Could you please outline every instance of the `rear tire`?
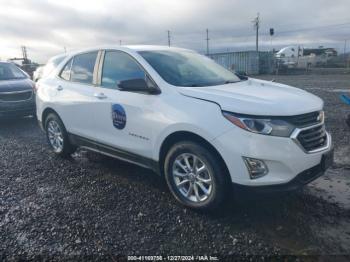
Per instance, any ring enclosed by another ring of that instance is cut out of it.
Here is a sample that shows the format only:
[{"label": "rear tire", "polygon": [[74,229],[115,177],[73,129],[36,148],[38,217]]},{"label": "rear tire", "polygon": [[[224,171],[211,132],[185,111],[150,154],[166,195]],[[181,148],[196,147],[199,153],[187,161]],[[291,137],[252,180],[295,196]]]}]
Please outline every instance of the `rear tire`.
[{"label": "rear tire", "polygon": [[53,152],[57,155],[64,158],[68,157],[73,153],[76,151],[76,147],[69,142],[68,134],[64,125],[60,118],[55,114],[51,113],[46,117],[45,122],[45,126],[44,124],[47,139],[48,143],[50,146]]},{"label": "rear tire", "polygon": [[188,141],[176,143],[168,152],[165,159],[164,168],[166,181],[171,192],[178,202],[188,207],[199,210],[211,210],[219,208],[223,204],[224,200],[227,195],[228,184],[227,173],[223,163],[218,156],[206,148],[194,142]]}]

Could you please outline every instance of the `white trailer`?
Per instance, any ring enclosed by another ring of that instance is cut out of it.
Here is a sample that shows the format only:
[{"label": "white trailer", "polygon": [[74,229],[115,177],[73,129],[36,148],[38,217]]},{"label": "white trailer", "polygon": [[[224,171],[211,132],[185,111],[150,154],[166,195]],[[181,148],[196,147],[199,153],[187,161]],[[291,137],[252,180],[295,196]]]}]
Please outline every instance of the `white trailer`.
[{"label": "white trailer", "polygon": [[276,53],[276,57],[279,67],[306,69],[312,67],[326,65],[330,58],[337,55],[337,52],[332,48],[323,48],[323,47],[312,49],[305,49],[299,46],[289,46],[284,48],[283,48],[278,52]]}]

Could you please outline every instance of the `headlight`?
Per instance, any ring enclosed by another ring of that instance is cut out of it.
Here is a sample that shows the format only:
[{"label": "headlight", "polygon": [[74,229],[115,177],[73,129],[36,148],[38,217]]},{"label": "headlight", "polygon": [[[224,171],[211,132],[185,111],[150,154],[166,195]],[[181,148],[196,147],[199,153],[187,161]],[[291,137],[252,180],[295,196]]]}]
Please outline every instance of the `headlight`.
[{"label": "headlight", "polygon": [[291,135],[295,128],[293,125],[283,120],[276,119],[272,118],[258,117],[244,116],[238,115],[228,112],[223,112],[224,117],[237,126],[248,131],[255,133],[266,135],[285,137],[289,137]]}]

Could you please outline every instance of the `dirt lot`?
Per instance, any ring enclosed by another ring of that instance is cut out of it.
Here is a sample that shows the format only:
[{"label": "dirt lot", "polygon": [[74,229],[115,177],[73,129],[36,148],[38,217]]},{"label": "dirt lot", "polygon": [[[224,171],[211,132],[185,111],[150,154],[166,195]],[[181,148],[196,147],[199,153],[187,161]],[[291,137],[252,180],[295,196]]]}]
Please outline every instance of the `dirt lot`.
[{"label": "dirt lot", "polygon": [[87,159],[88,153],[80,151],[68,160],[59,159],[51,153],[41,132],[34,119],[27,119],[0,122],[0,259],[23,258],[34,258],[41,256],[71,259],[88,258],[116,260],[120,254],[154,255],[158,254],[177,255],[239,255],[243,257],[254,255],[330,255],[350,255],[350,130],[344,123],[345,112],[350,113],[350,108],[342,104],[337,96],[342,92],[350,92],[350,75],[307,76],[265,76],[261,77],[303,88],[325,99],[326,122],[334,138],[336,162],[334,166],[323,176],[299,192],[283,195],[256,196],[247,194],[241,195],[221,212],[214,214],[203,214],[186,209],[175,203],[162,180],[150,171],[112,159],[94,157],[95,161]]}]

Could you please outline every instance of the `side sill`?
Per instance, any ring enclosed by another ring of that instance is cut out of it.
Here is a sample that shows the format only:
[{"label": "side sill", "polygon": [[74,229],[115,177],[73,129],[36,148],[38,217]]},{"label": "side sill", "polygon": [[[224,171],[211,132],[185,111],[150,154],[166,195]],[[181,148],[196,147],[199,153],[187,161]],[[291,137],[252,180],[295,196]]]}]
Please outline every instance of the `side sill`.
[{"label": "side sill", "polygon": [[150,169],[159,175],[161,175],[159,164],[157,161],[135,154],[127,151],[97,142],[80,136],[69,133],[69,139],[71,143],[82,148],[106,155],[124,161],[140,166],[144,168]]}]

